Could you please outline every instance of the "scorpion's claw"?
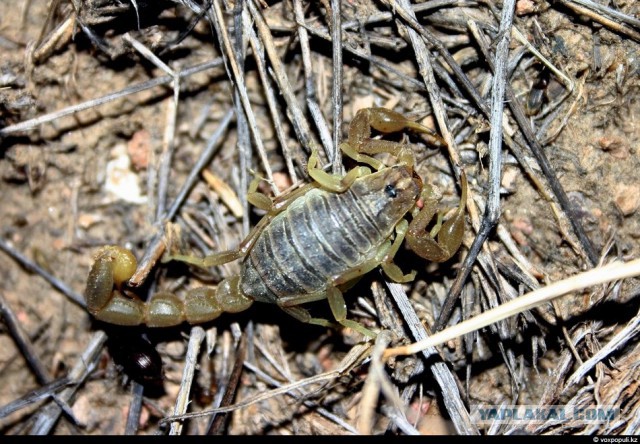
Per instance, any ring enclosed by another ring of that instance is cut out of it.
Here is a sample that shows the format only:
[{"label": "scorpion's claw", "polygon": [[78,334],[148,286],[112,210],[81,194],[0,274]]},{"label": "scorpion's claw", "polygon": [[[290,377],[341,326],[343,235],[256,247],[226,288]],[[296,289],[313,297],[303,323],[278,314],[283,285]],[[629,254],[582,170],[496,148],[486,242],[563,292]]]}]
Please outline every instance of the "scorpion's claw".
[{"label": "scorpion's claw", "polygon": [[441,222],[441,215],[438,216],[438,221],[432,232],[426,231],[427,226],[433,219],[437,212],[438,200],[429,192],[424,197],[424,205],[422,209],[410,224],[406,237],[408,247],[417,254],[426,259],[436,262],[444,262],[451,258],[457,251],[461,245],[464,232],[464,220],[468,185],[466,175],[462,169],[461,174],[461,198],[459,206],[454,215],[448,220]]}]

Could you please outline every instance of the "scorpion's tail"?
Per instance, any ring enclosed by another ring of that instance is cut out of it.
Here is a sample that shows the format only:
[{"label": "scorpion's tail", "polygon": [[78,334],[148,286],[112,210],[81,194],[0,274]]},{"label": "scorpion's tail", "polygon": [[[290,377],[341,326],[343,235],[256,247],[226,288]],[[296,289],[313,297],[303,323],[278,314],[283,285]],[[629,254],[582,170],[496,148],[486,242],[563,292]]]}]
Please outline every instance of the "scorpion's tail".
[{"label": "scorpion's tail", "polygon": [[96,319],[113,324],[129,326],[144,324],[150,327],[167,327],[177,325],[185,321],[194,324],[206,322],[217,318],[224,312],[239,312],[247,309],[254,301],[243,295],[239,287],[239,277],[234,277],[223,280],[216,289],[207,287],[197,288],[189,291],[183,300],[171,293],[161,292],[153,296],[149,302],[124,296],[120,290],[123,284],[131,278],[137,266],[135,258],[129,250],[116,246],[106,246],[99,251],[89,274],[85,295],[88,310]]}]

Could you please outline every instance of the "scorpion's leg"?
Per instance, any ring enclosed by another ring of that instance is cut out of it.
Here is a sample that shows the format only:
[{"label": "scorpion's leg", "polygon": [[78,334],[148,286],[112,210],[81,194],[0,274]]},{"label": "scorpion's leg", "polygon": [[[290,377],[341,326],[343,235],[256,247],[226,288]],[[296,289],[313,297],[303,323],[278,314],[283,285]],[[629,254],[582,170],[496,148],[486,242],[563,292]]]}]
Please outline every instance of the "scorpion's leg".
[{"label": "scorpion's leg", "polygon": [[206,256],[202,258],[190,255],[165,255],[162,262],[168,262],[172,260],[183,262],[202,268],[206,268],[228,263],[243,257],[247,254],[262,231],[271,221],[274,217],[286,209],[289,204],[312,188],[310,184],[295,190],[285,197],[277,199],[275,203],[266,195],[256,191],[259,183],[262,179],[256,177],[251,183],[248,190],[248,198],[250,203],[255,206],[268,212],[250,232],[248,235],[236,249],[221,252]]},{"label": "scorpion's leg", "polygon": [[389,249],[380,265],[387,276],[396,282],[403,283],[413,281],[417,272],[414,270],[405,275],[402,271],[393,261],[393,260],[405,237],[409,227],[409,225],[407,221],[403,219],[396,227],[396,235],[392,245]]},{"label": "scorpion's leg", "polygon": [[309,314],[307,310],[303,309],[299,305],[320,300],[327,299],[333,315],[337,322],[346,327],[351,328],[369,337],[375,338],[375,334],[357,322],[346,319],[347,313],[346,304],[340,289],[331,285],[326,290],[310,294],[292,296],[281,298],[277,302],[281,309],[302,322],[328,327],[336,327],[330,321],[320,318],[314,318]]},{"label": "scorpion's leg", "polygon": [[443,262],[451,258],[459,248],[461,244],[464,230],[464,215],[468,185],[465,172],[461,170],[461,198],[459,206],[454,215],[442,223],[442,214],[438,214],[436,224],[430,233],[426,231],[426,227],[433,219],[437,212],[438,201],[430,187],[425,187],[423,194],[424,205],[422,209],[413,219],[406,235],[407,244],[410,249],[422,257],[435,262]]},{"label": "scorpion's leg", "polygon": [[375,338],[376,334],[355,321],[346,319],[347,313],[346,303],[341,292],[337,287],[329,286],[327,290],[309,295],[292,296],[278,302],[278,305],[286,312],[302,322],[328,327],[335,327],[335,325],[326,319],[311,317],[308,311],[298,306],[303,303],[313,302],[318,300],[327,299],[333,315],[338,323],[359,332],[368,337]]},{"label": "scorpion's leg", "polygon": [[313,318],[307,310],[301,307],[295,306],[285,307],[284,305],[279,307],[286,313],[301,322],[308,323],[313,325],[317,325],[330,328],[336,328],[337,325],[325,319],[319,318]]},{"label": "scorpion's leg", "polygon": [[371,172],[367,167],[356,167],[350,170],[346,175],[342,177],[331,174],[328,173],[318,166],[319,162],[319,156],[317,150],[314,148],[308,162],[307,169],[310,176],[325,189],[330,191],[339,193],[344,191],[349,188],[352,183],[358,178]]},{"label": "scorpion's leg", "polygon": [[204,257],[205,258],[189,255],[184,255],[178,254],[174,255],[170,254],[165,255],[162,260],[164,262],[177,261],[187,263],[204,269],[212,266],[221,265],[238,259],[244,256],[244,254],[241,247],[237,249],[225,251]]},{"label": "scorpion's leg", "polygon": [[349,283],[368,273],[380,265],[387,275],[396,282],[402,283],[412,281],[415,277],[415,271],[405,275],[397,265],[393,261],[394,257],[401,245],[408,230],[409,223],[403,219],[396,227],[396,235],[393,243],[389,242],[384,242],[378,249],[374,257],[332,279],[332,286],[340,286],[344,289],[344,285]]},{"label": "scorpion's leg", "polygon": [[346,319],[347,313],[346,303],[341,291],[336,287],[331,286],[327,290],[327,298],[333,315],[337,322],[344,326],[359,332],[364,335],[372,338],[376,338],[376,334],[357,322],[352,320]]},{"label": "scorpion's leg", "polygon": [[255,176],[251,182],[247,191],[247,199],[249,203],[255,207],[269,212],[273,210],[273,203],[270,197],[265,194],[258,191],[258,187],[260,183],[263,179],[259,176]]},{"label": "scorpion's leg", "polygon": [[408,230],[408,222],[403,219],[396,227],[396,234],[393,242],[389,241],[384,242],[378,249],[375,255],[370,259],[332,279],[332,286],[342,286],[355,280],[371,271],[380,265],[387,275],[396,282],[410,282],[415,276],[415,271],[405,275],[396,264],[393,263],[393,258],[400,247]]},{"label": "scorpion's leg", "polygon": [[[163,257],[163,262],[176,261],[184,262],[202,268],[206,268],[231,262],[242,257],[246,254],[261,231],[267,222],[271,220],[272,216],[270,216],[265,223],[259,224],[255,227],[237,249],[225,251],[207,256],[203,258],[197,256],[176,254],[177,255],[167,254]],[[247,194],[247,199],[253,206],[267,211],[269,216],[274,210],[272,200],[264,194],[257,191],[259,183],[262,179],[256,176],[251,182]]]},{"label": "scorpion's leg", "polygon": [[349,283],[367,273],[382,264],[385,269],[393,279],[403,282],[413,279],[413,274],[403,275],[399,268],[392,262],[393,256],[399,247],[407,229],[406,221],[398,226],[396,230],[396,238],[393,243],[389,241],[383,243],[378,249],[374,257],[338,276],[334,277],[328,285],[326,290],[310,294],[291,296],[279,298],[277,303],[285,311],[303,322],[326,326],[331,324],[323,319],[313,318],[303,309],[297,305],[324,299],[328,299],[329,305],[336,321],[342,325],[353,329],[369,337],[375,337],[375,334],[357,322],[347,319],[347,310],[343,295],[338,286]]},{"label": "scorpion's leg", "polygon": [[315,293],[282,297],[278,298],[277,305],[288,314],[301,321],[302,322],[328,327],[334,327],[336,326],[329,321],[321,318],[312,318],[308,311],[298,306],[302,304],[327,299],[327,295],[326,291],[315,292]]},{"label": "scorpion's leg", "polygon": [[[346,304],[341,292],[337,288],[333,287],[324,295],[323,299],[328,299],[331,310],[337,322],[341,325],[352,329],[368,337],[375,338],[376,334],[362,325],[355,321],[346,319]],[[296,306],[281,306],[283,311],[302,322],[325,327],[335,328],[337,325],[323,318],[313,318],[306,309]]]}]

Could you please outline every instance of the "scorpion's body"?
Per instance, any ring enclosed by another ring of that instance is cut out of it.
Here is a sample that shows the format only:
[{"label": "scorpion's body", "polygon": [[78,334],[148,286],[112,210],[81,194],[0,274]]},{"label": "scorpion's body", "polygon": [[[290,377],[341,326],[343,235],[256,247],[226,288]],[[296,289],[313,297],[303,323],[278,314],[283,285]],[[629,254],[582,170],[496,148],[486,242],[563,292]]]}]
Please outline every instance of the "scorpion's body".
[{"label": "scorpion's body", "polygon": [[404,166],[396,166],[356,179],[348,189],[341,193],[335,193],[319,188],[315,188],[295,200],[282,212],[277,215],[262,232],[244,260],[240,277],[240,287],[243,293],[257,301],[273,303],[288,297],[322,292],[347,271],[355,269],[375,257],[379,252],[381,245],[390,238],[398,222],[414,204],[421,190],[421,181]]},{"label": "scorpion's body", "polygon": [[[409,128],[430,135],[430,130],[394,112],[381,108],[359,110],[350,127],[348,141],[341,146],[342,151],[361,165],[365,163],[377,171],[361,166],[352,169],[343,177],[331,176],[317,167],[318,157],[315,151],[309,160],[308,172],[315,181],[274,205],[269,199],[252,191],[255,203],[269,212],[237,249],[200,259],[189,256],[176,256],[172,258],[208,268],[242,258],[241,273],[223,280],[216,288],[202,287],[188,291],[183,299],[169,293],[157,293],[148,303],[127,295],[126,283],[136,270],[136,259],[130,251],[116,246],[103,247],[97,255],[89,276],[85,293],[88,310],[99,320],[122,325],[137,325],[143,323],[155,327],[176,325],[186,320],[192,324],[216,319],[222,312],[238,312],[246,309],[255,301],[273,303],[301,321],[322,325],[331,325],[327,320],[314,318],[299,305],[327,298],[336,321],[370,336],[374,334],[356,322],[346,319],[346,307],[341,291],[345,285],[378,266],[391,278],[399,282],[411,281],[415,273],[405,275],[393,262],[393,258],[405,236],[409,247],[423,258],[441,262],[450,258],[460,246],[463,234],[466,181],[463,175],[461,204],[453,217],[443,223],[440,216],[430,233],[426,228],[436,214],[438,200],[415,172],[412,153],[406,144],[370,138],[371,127],[385,134]],[[399,161],[396,165],[386,166],[372,156],[379,153],[390,153]],[[431,135],[432,143],[442,144],[441,139]],[[404,217],[409,214],[413,217],[410,224]]]}]

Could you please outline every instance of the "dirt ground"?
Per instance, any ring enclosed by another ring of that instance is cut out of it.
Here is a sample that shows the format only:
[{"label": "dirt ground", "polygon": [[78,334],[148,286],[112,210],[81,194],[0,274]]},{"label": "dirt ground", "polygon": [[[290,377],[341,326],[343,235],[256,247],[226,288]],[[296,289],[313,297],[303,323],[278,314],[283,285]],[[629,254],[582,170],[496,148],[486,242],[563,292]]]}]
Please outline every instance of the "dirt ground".
[{"label": "dirt ground", "polygon": [[[147,276],[134,292],[142,297],[166,290],[183,297],[187,290],[240,273],[237,261],[209,270],[158,261],[165,247],[198,257],[236,247],[266,212],[247,205],[247,188],[255,175],[267,178],[258,189],[268,195],[308,180],[306,166],[311,146],[332,146],[333,116],[332,3],[342,3],[341,141],[358,109],[377,106],[393,109],[443,134],[431,100],[430,69],[455,143],[453,157],[427,137],[409,131],[380,137],[413,145],[419,175],[442,194],[441,208],[455,208],[461,195],[453,163],[467,171],[470,192],[463,245],[452,259],[438,265],[401,248],[395,260],[403,271],[417,270],[415,279],[401,286],[424,327],[432,329],[475,238],[489,194],[492,74],[477,38],[486,39],[490,62],[496,55],[502,3],[467,1],[416,2],[422,37],[410,27],[398,3],[383,1],[158,2],[98,0],[36,2],[23,0],[0,2],[0,303],[0,430],[6,434],[161,434],[350,434],[461,433],[620,434],[640,433],[639,280],[629,279],[589,288],[446,343],[439,349],[463,406],[514,404],[619,408],[615,422],[548,421],[465,426],[453,412],[440,380],[429,371],[433,362],[416,355],[383,362],[383,377],[375,372],[376,355],[356,331],[303,324],[273,305],[257,303],[243,313],[225,314],[199,331],[186,324],[165,329],[111,326],[94,320],[81,305],[87,277],[97,251],[106,244],[127,247],[140,259],[147,252]],[[498,222],[473,265],[448,324],[453,324],[528,292],[616,259],[627,261],[640,257],[640,5],[634,0],[606,2],[594,12],[575,1],[519,0],[516,4],[506,75],[513,97],[505,99]],[[348,317],[371,329],[392,330],[391,345],[416,341],[406,330],[406,313],[393,304],[384,274],[374,270],[346,292]],[[180,410],[175,400],[188,402],[188,413],[232,405],[231,412],[173,423],[163,420]],[[483,111],[442,53],[449,53],[482,102]],[[539,147],[538,155],[510,107],[515,101]],[[171,218],[166,216],[193,171],[196,181]],[[420,53],[411,38],[426,41],[431,69],[419,66]],[[314,316],[332,318],[325,301],[308,304]],[[14,408],[16,402],[44,387],[44,395]],[[135,92],[115,94],[166,76],[164,80]],[[181,382],[187,368],[196,371],[192,382]],[[239,23],[245,28],[241,44],[234,39]],[[183,71],[177,91],[170,75]],[[604,349],[603,355],[591,367],[588,360]],[[61,113],[76,104],[84,109]],[[609,19],[613,9],[624,18]],[[305,381],[294,389],[285,384]]]}]

